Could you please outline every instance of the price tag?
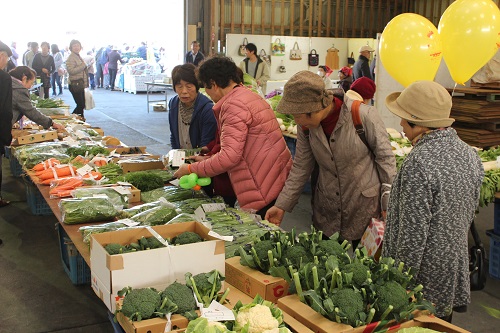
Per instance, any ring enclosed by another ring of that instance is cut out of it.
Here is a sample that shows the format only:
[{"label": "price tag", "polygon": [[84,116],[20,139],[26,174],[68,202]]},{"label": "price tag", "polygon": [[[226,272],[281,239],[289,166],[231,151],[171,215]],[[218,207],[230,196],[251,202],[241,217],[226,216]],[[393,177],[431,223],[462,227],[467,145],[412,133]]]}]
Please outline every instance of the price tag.
[{"label": "price tag", "polygon": [[126,218],[128,219],[123,219],[116,221],[116,222],[124,224],[129,227],[133,227],[139,225],[140,223],[133,220]]},{"label": "price tag", "polygon": [[226,207],[227,206],[223,203],[212,203],[208,204],[202,204],[201,207],[203,208],[204,212],[210,212],[224,210]]},{"label": "price tag", "polygon": [[79,175],[82,176],[83,176],[89,173],[93,170],[91,166],[87,165],[84,165],[84,166],[76,170]]},{"label": "price tag", "polygon": [[234,238],[233,236],[224,236],[220,235],[212,230],[208,232],[208,236],[209,235],[216,238],[226,241],[231,242],[235,239]]},{"label": "price tag", "polygon": [[111,187],[120,194],[123,195],[130,195],[131,193],[130,189],[126,188],[122,186],[114,186],[116,187]]},{"label": "price tag", "polygon": [[221,304],[215,301],[212,301],[212,302],[208,308],[202,308],[201,311],[201,315],[206,318],[210,321],[220,321],[235,320],[234,314],[232,311]]},{"label": "price tag", "polygon": [[79,142],[71,137],[69,136],[65,137],[64,137],[62,141],[66,142],[67,143],[71,146],[75,146],[79,145]]},{"label": "price tag", "polygon": [[175,180],[171,180],[170,183],[171,184],[175,186],[179,186],[180,181],[178,180],[180,179],[173,179]]},{"label": "price tag", "polygon": [[195,216],[199,218],[201,220],[205,220],[206,218],[205,212],[201,206],[197,208],[194,212]]},{"label": "price tag", "polygon": [[497,168],[500,168],[500,156],[498,156],[496,160],[496,162]]}]

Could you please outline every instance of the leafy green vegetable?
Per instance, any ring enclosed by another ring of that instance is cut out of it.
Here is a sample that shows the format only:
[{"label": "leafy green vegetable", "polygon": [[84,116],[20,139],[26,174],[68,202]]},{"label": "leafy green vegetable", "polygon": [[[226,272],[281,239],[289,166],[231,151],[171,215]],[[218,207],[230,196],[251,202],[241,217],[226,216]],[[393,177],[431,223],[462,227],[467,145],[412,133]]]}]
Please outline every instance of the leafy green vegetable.
[{"label": "leafy green vegetable", "polygon": [[164,184],[163,178],[159,175],[143,171],[139,171],[135,172],[131,172],[124,175],[124,181],[129,182],[137,188],[142,191],[150,191],[159,188],[163,188]]},{"label": "leafy green vegetable", "polygon": [[174,208],[163,206],[157,206],[144,211],[135,215],[130,218],[135,221],[141,223],[141,225],[148,225],[152,226],[157,225],[161,225],[166,223],[176,216],[178,213]]},{"label": "leafy green vegetable", "polygon": [[116,206],[121,206],[124,208],[128,207],[128,195],[120,193],[112,187],[80,187],[75,189],[73,193],[73,197],[78,198],[93,197],[101,195],[106,195],[109,199],[112,204]]},{"label": "leafy green vegetable", "polygon": [[59,203],[63,223],[69,224],[73,224],[95,222],[104,222],[113,219],[118,213],[118,211],[108,198],[98,197],[85,197],[87,198],[75,199],[62,199]]}]

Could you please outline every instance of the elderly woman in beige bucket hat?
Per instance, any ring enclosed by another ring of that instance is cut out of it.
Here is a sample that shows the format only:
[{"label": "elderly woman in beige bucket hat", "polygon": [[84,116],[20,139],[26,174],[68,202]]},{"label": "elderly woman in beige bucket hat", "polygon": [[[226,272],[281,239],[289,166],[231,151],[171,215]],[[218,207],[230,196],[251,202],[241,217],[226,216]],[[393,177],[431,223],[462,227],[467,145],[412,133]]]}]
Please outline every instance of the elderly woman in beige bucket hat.
[{"label": "elderly woman in beige bucket hat", "polygon": [[323,80],[317,75],[309,71],[301,71],[296,74],[285,84],[283,97],[277,107],[278,112],[292,115],[299,126],[295,157],[290,174],[275,204],[266,215],[266,220],[279,225],[286,211],[291,212],[298,200],[306,182],[312,174],[316,162],[319,169],[313,191],[313,225],[328,236],[339,231],[341,237],[353,242],[353,247],[358,244],[367,226],[373,217],[380,217],[381,213],[386,210],[389,189],[396,172],[395,160],[384,124],[374,107],[363,104],[359,106],[359,113],[366,136],[366,144],[358,135],[352,119],[351,108],[353,101],[346,96],[344,102],[334,97],[332,92],[326,90]]},{"label": "elderly woman in beige bucket hat", "polygon": [[454,129],[450,127],[454,120],[450,117],[452,98],[444,87],[432,81],[417,81],[408,86],[404,91],[390,94],[386,99],[386,104],[389,110],[400,118],[404,133],[412,142],[414,147],[404,161],[394,180],[390,198],[382,253],[408,265],[414,269],[417,282],[424,286],[425,297],[436,305],[436,316],[451,322],[452,311],[465,311],[470,299],[470,290],[468,248],[468,230],[478,204],[480,189],[484,173],[481,161],[476,151],[461,140]]}]

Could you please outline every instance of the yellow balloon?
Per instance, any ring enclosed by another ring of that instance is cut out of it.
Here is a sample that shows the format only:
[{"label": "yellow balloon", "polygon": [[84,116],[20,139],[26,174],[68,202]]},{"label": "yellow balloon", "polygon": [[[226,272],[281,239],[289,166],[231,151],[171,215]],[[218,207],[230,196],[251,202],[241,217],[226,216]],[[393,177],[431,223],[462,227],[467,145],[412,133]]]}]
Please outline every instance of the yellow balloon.
[{"label": "yellow balloon", "polygon": [[443,57],[453,79],[457,83],[463,85],[468,80],[483,66],[494,56],[500,46],[499,40],[500,34],[500,10],[492,0],[458,0],[450,5],[445,11],[441,17],[438,27],[439,34],[443,45]]},{"label": "yellow balloon", "polygon": [[382,63],[386,70],[394,79],[405,87],[418,80],[428,80],[433,81],[439,67],[441,61],[442,55],[441,41],[438,34],[437,28],[427,19],[421,15],[410,13],[404,13],[393,18],[387,25],[382,33],[379,48],[379,55]]}]

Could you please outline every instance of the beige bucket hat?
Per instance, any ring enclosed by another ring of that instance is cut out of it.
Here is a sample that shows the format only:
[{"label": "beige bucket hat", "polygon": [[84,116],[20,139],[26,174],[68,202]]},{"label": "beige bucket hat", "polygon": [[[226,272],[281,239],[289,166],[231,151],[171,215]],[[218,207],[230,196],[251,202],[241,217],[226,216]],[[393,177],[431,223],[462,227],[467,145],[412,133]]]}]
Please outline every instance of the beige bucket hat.
[{"label": "beige bucket hat", "polygon": [[444,87],[437,83],[432,81],[416,81],[410,85],[401,92],[396,92],[387,96],[385,102],[388,109],[397,116],[419,126],[432,128],[449,127],[456,120],[449,117],[452,105],[452,98],[449,93]]}]

